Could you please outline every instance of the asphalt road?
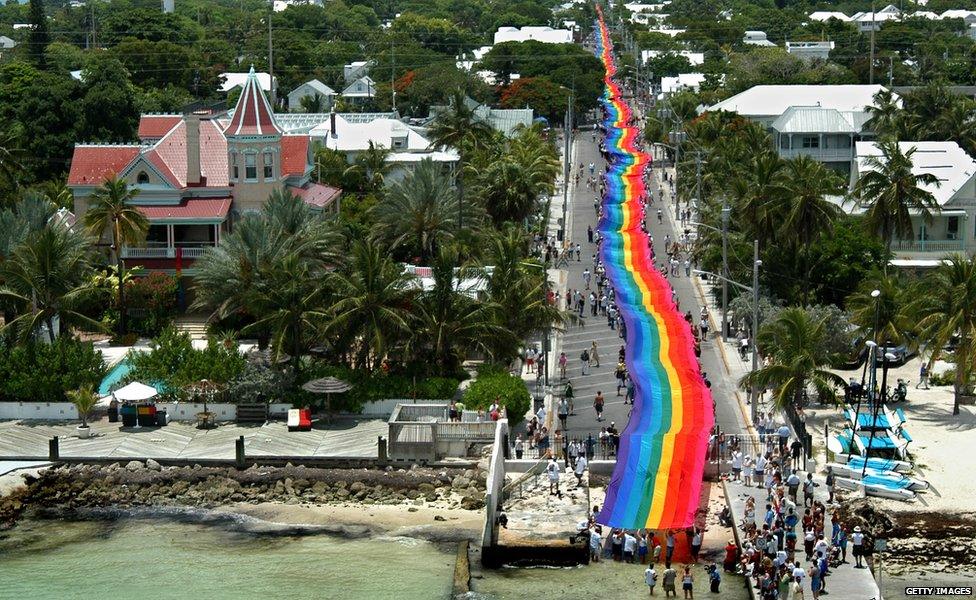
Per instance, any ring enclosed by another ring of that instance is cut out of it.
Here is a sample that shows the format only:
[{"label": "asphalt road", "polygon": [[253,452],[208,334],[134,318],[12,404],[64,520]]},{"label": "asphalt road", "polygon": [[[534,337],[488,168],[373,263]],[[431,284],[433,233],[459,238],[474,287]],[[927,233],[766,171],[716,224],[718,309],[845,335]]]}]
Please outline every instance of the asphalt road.
[{"label": "asphalt road", "polygon": [[[624,389],[617,398],[614,374],[618,351],[623,342],[618,333],[607,326],[606,317],[591,317],[588,304],[586,311],[585,326],[570,325],[562,337],[562,348],[568,359],[567,375],[574,385],[576,414],[568,418],[568,434],[573,437],[595,434],[613,421],[621,432],[627,421],[631,406],[624,403]],[[738,404],[734,394],[735,384],[727,374],[718,349],[718,341],[709,335],[711,339],[703,343],[701,361],[703,369],[712,383],[712,391],[716,406],[716,423],[729,432],[743,431]],[[592,256],[596,251],[596,245],[587,243],[587,226],[596,227],[594,204],[597,194],[585,185],[587,168],[572,199],[571,241],[582,245],[581,262],[571,261],[568,266],[568,288],[584,290],[583,268],[593,269]],[[572,167],[575,174],[580,162],[587,166],[593,161],[597,172],[606,165],[590,132],[584,132],[577,145],[576,164]],[[691,278],[684,277],[683,269],[680,277],[672,278],[672,284],[676,291],[683,311],[691,310],[697,322],[700,303]],[[668,217],[659,225],[655,215],[659,201],[655,200],[648,209],[648,228],[662,256],[665,236],[677,237],[675,228]],[[582,376],[580,355],[584,348],[588,348],[596,341],[601,363],[599,368],[591,368],[588,375]],[[597,422],[592,404],[598,390],[602,390],[605,397],[604,423]],[[555,383],[560,386],[559,370],[554,361]],[[652,198],[657,198],[657,181],[654,177]]]}]

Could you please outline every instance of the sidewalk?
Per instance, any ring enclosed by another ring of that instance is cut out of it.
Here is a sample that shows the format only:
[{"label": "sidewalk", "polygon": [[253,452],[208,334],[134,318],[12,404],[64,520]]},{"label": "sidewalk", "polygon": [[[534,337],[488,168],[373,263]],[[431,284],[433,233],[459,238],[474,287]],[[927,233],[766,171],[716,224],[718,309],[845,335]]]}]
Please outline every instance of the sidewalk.
[{"label": "sidewalk", "polygon": [[[879,597],[879,591],[871,570],[867,568],[861,569],[854,568],[851,545],[848,541],[848,564],[843,564],[836,568],[832,568],[826,582],[827,595],[843,599],[861,599],[866,600]],[[744,542],[744,533],[742,525],[746,499],[751,496],[755,499],[757,525],[761,524],[765,511],[767,494],[765,489],[745,486],[738,482],[726,481],[727,497],[736,528],[737,538]],[[832,526],[829,504],[825,512],[824,529],[825,538],[829,542]],[[802,566],[809,566],[804,560],[802,536],[799,536],[796,555]],[[826,505],[827,493],[822,483],[816,489],[814,497]],[[797,510],[802,518],[802,491],[799,496],[800,501]],[[809,595],[809,580],[804,579],[805,591]],[[806,473],[802,472],[801,479],[805,479]]]},{"label": "sidewalk", "polygon": [[[751,352],[744,359],[740,356],[737,339],[730,338],[725,342],[721,343],[721,331],[719,325],[722,320],[720,297],[720,282],[704,280],[698,275],[693,275],[692,279],[699,304],[707,308],[710,332],[709,336],[719,350],[726,376],[737,386],[740,379],[751,371]],[[680,207],[676,207],[671,185],[664,185],[662,175],[665,171],[672,180],[676,170],[672,167],[654,168],[653,173],[657,181],[662,184],[663,196],[661,203],[656,206],[665,208],[665,215],[672,223],[675,231],[682,229],[677,210],[691,208],[688,203],[681,203]],[[752,420],[749,393],[735,388],[734,393],[747,428],[750,433],[756,433]],[[761,399],[757,411],[762,412],[770,409]],[[692,221],[698,217],[692,212]]]}]

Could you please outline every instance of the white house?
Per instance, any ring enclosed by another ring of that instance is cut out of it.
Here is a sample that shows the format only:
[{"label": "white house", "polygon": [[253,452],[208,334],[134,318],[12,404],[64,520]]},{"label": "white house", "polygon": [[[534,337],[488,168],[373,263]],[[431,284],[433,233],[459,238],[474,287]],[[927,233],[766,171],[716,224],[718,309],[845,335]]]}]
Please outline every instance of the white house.
[{"label": "white house", "polygon": [[[244,86],[248,79],[249,73],[245,72],[241,73],[236,73],[226,72],[219,75],[222,82],[219,87],[220,93],[226,93],[235,88]],[[268,73],[262,72],[255,73],[259,86],[266,94],[272,92],[272,87],[277,88],[277,78],[274,79],[273,86],[271,77]]]},{"label": "white house", "polygon": [[315,78],[298,86],[288,94],[288,107],[291,112],[299,112],[303,111],[301,104],[302,98],[307,97],[313,97],[320,98],[322,102],[322,107],[325,111],[332,110],[337,93],[328,86]]},{"label": "white house", "polygon": [[655,58],[661,55],[674,54],[682,56],[687,59],[691,66],[701,66],[704,62],[705,57],[704,53],[700,53],[688,51],[672,51],[642,50],[641,55],[642,60],[645,64],[650,58]]},{"label": "white house", "polygon": [[830,52],[834,49],[835,45],[834,41],[806,41],[792,42],[786,41],[786,48],[787,52],[808,62],[815,60],[827,60]]},{"label": "white house", "polygon": [[746,31],[742,43],[748,45],[766,47],[772,47],[777,45],[767,39],[767,34],[762,31]]},{"label": "white house", "polygon": [[855,14],[851,17],[851,21],[857,25],[860,32],[870,32],[872,29],[876,31],[880,29],[882,24],[887,21],[897,21],[901,19],[901,11],[892,5],[888,5],[882,9],[873,13],[869,12],[860,12]]},{"label": "white house", "polygon": [[388,183],[399,181],[422,160],[426,158],[442,165],[445,171],[452,171],[460,157],[455,151],[432,150],[430,141],[421,134],[419,130],[395,119],[380,117],[364,122],[355,122],[333,112],[329,118],[309,131],[312,146],[319,145],[345,154],[348,163],[352,165],[358,154],[368,149],[371,143],[376,147],[382,147],[391,151],[386,161],[392,167],[386,178]]},{"label": "white house", "polygon": [[372,61],[356,61],[343,66],[343,75],[345,83],[349,84],[367,75],[372,64]]},{"label": "white house", "polygon": [[851,18],[844,13],[835,11],[816,11],[809,14],[808,18],[813,21],[821,22],[825,22],[833,18],[843,22],[850,22]]},{"label": "white house", "polygon": [[350,102],[359,104],[367,102],[376,95],[376,89],[375,82],[368,76],[363,76],[348,85],[341,94],[342,98]]},{"label": "white house", "polygon": [[671,77],[662,77],[661,82],[661,94],[658,98],[663,98],[667,95],[686,90],[697,92],[706,78],[706,74],[700,73],[686,73]]},{"label": "white house", "polygon": [[[899,142],[899,148],[906,153],[912,149],[912,172],[917,175],[925,173],[933,175],[939,180],[939,186],[929,185],[922,186],[932,193],[940,210],[934,214],[931,224],[918,215],[912,217],[914,231],[912,238],[895,240],[892,247],[898,260],[891,262],[908,266],[921,266],[935,263],[945,254],[951,252],[965,252],[972,255],[976,250],[976,162],[954,141],[923,141],[919,142]],[[863,174],[873,169],[867,162],[869,157],[882,155],[875,142],[858,142],[850,180],[852,188]],[[864,213],[864,208],[850,201],[844,208],[854,214]]]},{"label": "white house", "polygon": [[[466,96],[465,103],[467,107],[473,110],[477,118],[487,123],[494,129],[509,137],[520,127],[530,127],[534,119],[534,112],[532,108],[516,109],[496,109],[480,103]],[[429,112],[428,120],[433,121],[441,113],[450,107],[442,105],[431,105]]]},{"label": "white house", "polygon": [[17,42],[9,37],[0,35],[0,50],[7,50],[15,48],[17,46]]},{"label": "white house", "polygon": [[707,110],[735,112],[765,127],[771,134],[779,155],[785,159],[806,154],[840,171],[847,171],[850,167],[856,142],[874,136],[864,128],[870,117],[866,107],[874,105],[874,96],[884,88],[880,85],[763,85],[756,86],[712,106]]},{"label": "white house", "polygon": [[522,28],[512,27],[499,27],[494,36],[493,44],[497,44],[505,42],[522,42],[532,40],[547,43],[573,43],[572,31],[565,29],[556,29],[546,26],[527,26]]}]

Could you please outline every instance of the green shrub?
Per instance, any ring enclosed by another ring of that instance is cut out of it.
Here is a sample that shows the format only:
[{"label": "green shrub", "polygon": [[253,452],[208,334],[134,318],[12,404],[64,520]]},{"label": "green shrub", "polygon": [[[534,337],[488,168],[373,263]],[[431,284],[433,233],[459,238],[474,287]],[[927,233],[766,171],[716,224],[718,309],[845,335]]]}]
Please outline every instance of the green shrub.
[{"label": "green shrub", "polygon": [[177,332],[173,327],[167,327],[153,340],[150,352],[137,352],[129,354],[133,368],[126,377],[126,381],[137,381],[150,382],[161,388],[165,396],[178,395],[181,388],[205,379],[220,384],[226,384],[237,378],[244,372],[246,361],[243,355],[234,347],[229,348],[211,339],[206,349],[198,350],[193,348],[188,334]]},{"label": "green shrub", "polygon": [[[302,375],[302,381],[308,381],[319,378],[329,376],[351,383],[354,387],[349,393],[335,395],[332,400],[334,406],[351,412],[358,412],[364,404],[390,398],[448,399],[454,396],[459,383],[457,379],[449,377],[416,377],[398,374],[389,374],[380,370],[368,373],[343,366],[330,365],[323,362],[313,362],[305,366]],[[314,403],[314,394],[311,399],[305,397],[304,402]]]},{"label": "green shrub", "polygon": [[160,272],[152,272],[148,276],[134,279],[126,285],[126,299],[130,316],[129,325],[130,330],[146,336],[157,335],[172,322],[177,310],[179,282],[176,277]]},{"label": "green shrub", "polygon": [[478,377],[466,390],[463,397],[466,407],[470,409],[486,408],[497,398],[502,405],[506,407],[510,422],[514,424],[522,420],[530,408],[531,404],[531,397],[523,380],[506,372]]},{"label": "green shrub", "polygon": [[67,392],[88,386],[96,389],[107,372],[101,355],[90,342],[81,342],[68,337],[61,337],[52,344],[32,343],[22,346],[0,348],[0,399],[10,401],[67,402]]}]

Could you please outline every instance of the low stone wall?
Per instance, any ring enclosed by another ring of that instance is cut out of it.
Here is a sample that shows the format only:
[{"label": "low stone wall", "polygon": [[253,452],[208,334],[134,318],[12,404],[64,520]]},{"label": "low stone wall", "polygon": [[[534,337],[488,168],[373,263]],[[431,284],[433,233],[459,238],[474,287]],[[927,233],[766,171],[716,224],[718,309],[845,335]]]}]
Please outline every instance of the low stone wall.
[{"label": "low stone wall", "polygon": [[75,420],[79,418],[76,407],[71,402],[0,402],[0,420]]},{"label": "low stone wall", "polygon": [[166,467],[151,459],[98,465],[82,464],[55,466],[27,480],[27,487],[0,499],[0,528],[15,521],[24,511],[41,510],[66,513],[89,508],[192,507],[212,508],[226,504],[278,502],[289,503],[309,502],[318,504],[358,502],[362,504],[411,504],[419,506],[435,502],[444,507],[480,510],[485,486],[485,472],[480,469],[419,468],[327,469],[298,466],[273,467],[263,466],[241,470],[231,467],[190,466]]}]

